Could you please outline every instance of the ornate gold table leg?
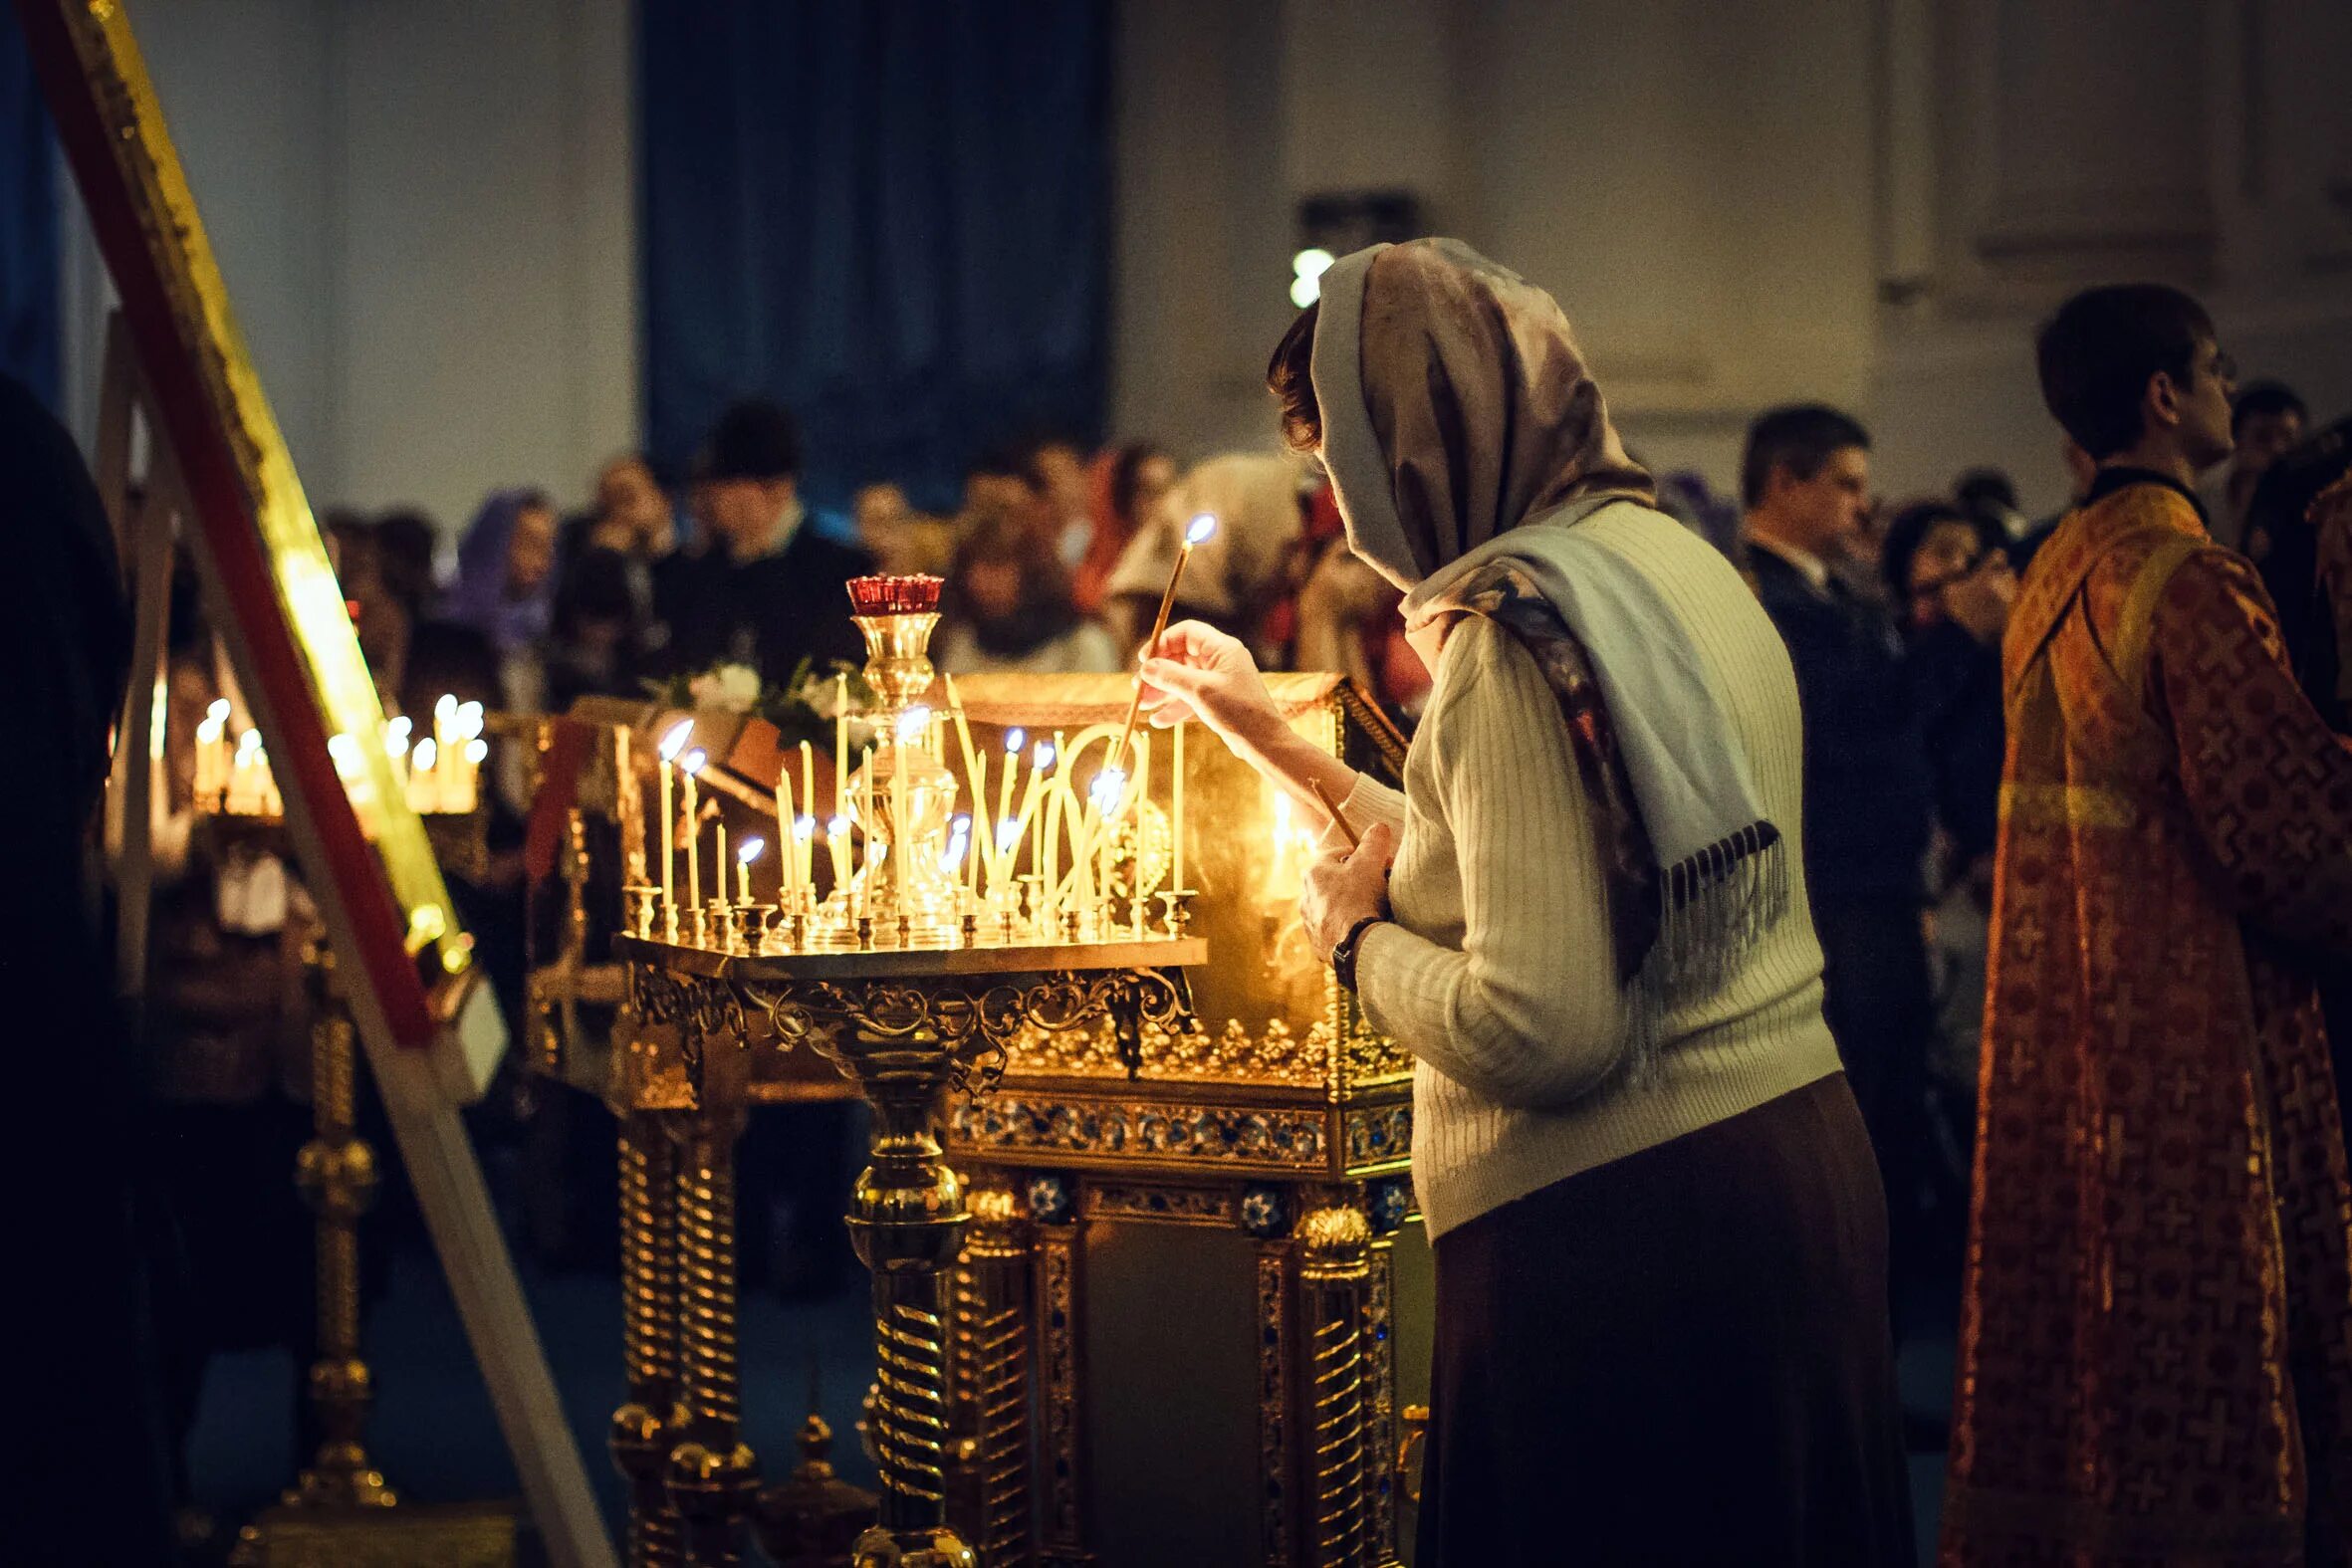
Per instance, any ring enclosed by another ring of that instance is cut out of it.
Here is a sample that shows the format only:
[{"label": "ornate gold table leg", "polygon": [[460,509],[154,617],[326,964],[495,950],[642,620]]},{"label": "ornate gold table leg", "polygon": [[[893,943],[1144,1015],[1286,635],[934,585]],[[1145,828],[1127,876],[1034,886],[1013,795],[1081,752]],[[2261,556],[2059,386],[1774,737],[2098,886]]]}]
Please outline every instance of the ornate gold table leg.
[{"label": "ornate gold table leg", "polygon": [[1033,1560],[1033,1502],[1030,1478],[1032,1440],[1031,1277],[1035,1255],[1016,1194],[1006,1185],[992,1185],[970,1193],[971,1225],[954,1274],[953,1389],[958,1443],[958,1512],[987,1568],[1022,1568]]},{"label": "ornate gold table leg", "polygon": [[837,1056],[857,1078],[873,1111],[870,1164],[856,1181],[847,1221],[858,1254],[871,1270],[879,1392],[874,1435],[882,1487],[879,1520],[856,1544],[851,1560],[858,1568],[977,1568],[977,1557],[946,1523],[945,1272],[955,1259],[967,1218],[959,1178],[945,1163],[931,1124],[934,1105],[949,1076],[949,1054],[940,1044],[857,1034]]},{"label": "ornate gold table leg", "polygon": [[355,1133],[357,1055],[355,1029],[332,987],[333,955],[322,936],[305,955],[312,972],[314,1136],[299,1153],[295,1180],[317,1217],[317,1357],[309,1372],[307,1392],[324,1436],[315,1456],[278,1503],[242,1530],[230,1560],[234,1565],[321,1565],[370,1561],[433,1562],[464,1568],[512,1564],[516,1544],[512,1509],[502,1504],[403,1505],[368,1458],[361,1438],[372,1396],[372,1373],[361,1355],[357,1220],[371,1205],[379,1182],[373,1149]]},{"label": "ornate gold table leg", "polygon": [[741,1404],[737,1330],[736,1249],[733,1141],[741,1129],[741,1112],[704,1112],[687,1119],[679,1150],[676,1186],[682,1263],[681,1322],[683,1389],[681,1439],[670,1453],[668,1484],[672,1502],[684,1521],[690,1563],[733,1564],[741,1561],[743,1525],[757,1490],[756,1458],[738,1435]]},{"label": "ornate gold table leg", "polygon": [[679,1417],[678,1190],[676,1148],[656,1115],[640,1112],[623,1117],[618,1142],[624,1355],[629,1398],[612,1417],[610,1445],[616,1465],[630,1483],[629,1560],[633,1568],[681,1568],[686,1561],[682,1522],[667,1492],[667,1461]]},{"label": "ornate gold table leg", "polygon": [[359,1347],[359,1288],[356,1222],[371,1204],[378,1182],[372,1149],[355,1134],[355,1036],[353,1023],[332,991],[333,955],[321,940],[305,956],[312,967],[314,1138],[299,1152],[296,1181],[317,1219],[316,1290],[318,1353],[309,1373],[308,1395],[324,1435],[318,1451],[276,1509],[243,1530],[232,1561],[255,1564],[271,1560],[271,1537],[283,1530],[289,1516],[391,1508],[397,1497],[368,1459],[361,1439],[371,1395],[371,1376]]},{"label": "ornate gold table leg", "polygon": [[1367,1455],[1367,1318],[1371,1232],[1364,1212],[1341,1201],[1308,1212],[1299,1223],[1298,1294],[1306,1357],[1307,1408],[1311,1448],[1308,1506],[1312,1530],[1312,1562],[1323,1568],[1372,1564],[1375,1466],[1386,1459]]}]

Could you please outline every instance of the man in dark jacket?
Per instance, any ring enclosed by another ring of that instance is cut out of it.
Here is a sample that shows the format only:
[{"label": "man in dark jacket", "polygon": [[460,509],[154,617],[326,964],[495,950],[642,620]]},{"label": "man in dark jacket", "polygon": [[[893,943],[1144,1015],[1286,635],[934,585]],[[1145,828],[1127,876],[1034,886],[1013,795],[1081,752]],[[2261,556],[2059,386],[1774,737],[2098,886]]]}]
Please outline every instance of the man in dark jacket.
[{"label": "man in dark jacket", "polygon": [[716,422],[702,455],[700,475],[714,547],[697,557],[678,552],[665,559],[656,577],[656,608],[669,627],[663,662],[674,672],[696,673],[723,662],[753,665],[767,684],[784,684],[802,659],[859,661],[863,643],[849,620],[845,580],[873,569],[868,555],[821,535],[799,493],[802,443],[793,416],[771,401],[752,399],[730,406]]},{"label": "man in dark jacket", "polygon": [[1803,865],[1816,929],[1824,954],[1824,1011],[1871,1135],[1890,1204],[1891,1276],[1898,1282],[1917,1254],[1915,1215],[1932,1168],[1925,1110],[1925,1060],[1933,1029],[1933,1000],[1923,931],[1924,865],[1930,835],[1931,784],[1899,635],[1884,611],[1853,593],[1834,568],[1862,541],[1869,504],[1868,433],[1852,418],[1822,405],[1798,405],[1768,410],[1750,426],[1743,465],[1744,535],[1757,595],[1788,647],[1798,687],[1804,726]]}]

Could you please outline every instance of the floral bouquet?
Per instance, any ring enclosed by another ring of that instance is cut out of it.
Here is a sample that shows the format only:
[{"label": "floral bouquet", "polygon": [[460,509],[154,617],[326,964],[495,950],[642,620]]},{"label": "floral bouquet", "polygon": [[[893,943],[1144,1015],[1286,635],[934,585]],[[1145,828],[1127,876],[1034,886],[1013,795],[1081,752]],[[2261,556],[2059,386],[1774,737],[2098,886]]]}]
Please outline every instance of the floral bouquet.
[{"label": "floral bouquet", "polygon": [[649,695],[665,708],[723,712],[764,720],[777,731],[778,745],[788,747],[804,740],[830,745],[831,727],[844,691],[852,714],[871,706],[874,695],[859,668],[835,660],[821,670],[812,659],[803,658],[783,687],[764,684],[755,668],[741,663],[722,663],[699,673],[645,683]]}]

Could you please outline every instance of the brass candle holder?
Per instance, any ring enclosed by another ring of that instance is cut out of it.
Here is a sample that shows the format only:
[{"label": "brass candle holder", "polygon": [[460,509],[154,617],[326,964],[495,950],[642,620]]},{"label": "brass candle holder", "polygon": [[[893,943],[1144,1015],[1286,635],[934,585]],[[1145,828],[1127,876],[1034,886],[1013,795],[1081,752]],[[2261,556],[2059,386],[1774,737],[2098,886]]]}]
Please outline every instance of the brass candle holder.
[{"label": "brass candle holder", "polygon": [[869,863],[858,879],[858,894],[885,934],[899,934],[899,944],[945,941],[952,923],[955,878],[939,868],[960,786],[929,745],[932,712],[921,702],[936,676],[927,645],[939,619],[940,577],[918,576],[864,576],[848,582],[854,621],[866,643],[865,677],[880,699],[878,749],[847,783],[853,817],[870,841],[887,845],[887,853]]}]

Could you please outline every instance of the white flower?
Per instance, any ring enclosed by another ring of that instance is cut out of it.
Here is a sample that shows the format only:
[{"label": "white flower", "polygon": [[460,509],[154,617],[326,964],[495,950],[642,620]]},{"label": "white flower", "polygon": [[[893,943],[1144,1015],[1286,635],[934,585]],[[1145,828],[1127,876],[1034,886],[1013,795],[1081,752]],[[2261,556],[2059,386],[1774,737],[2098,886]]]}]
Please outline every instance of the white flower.
[{"label": "white flower", "polygon": [[760,693],[760,677],[755,669],[739,662],[719,665],[689,681],[689,694],[695,708],[741,714],[749,712],[757,703]]}]

